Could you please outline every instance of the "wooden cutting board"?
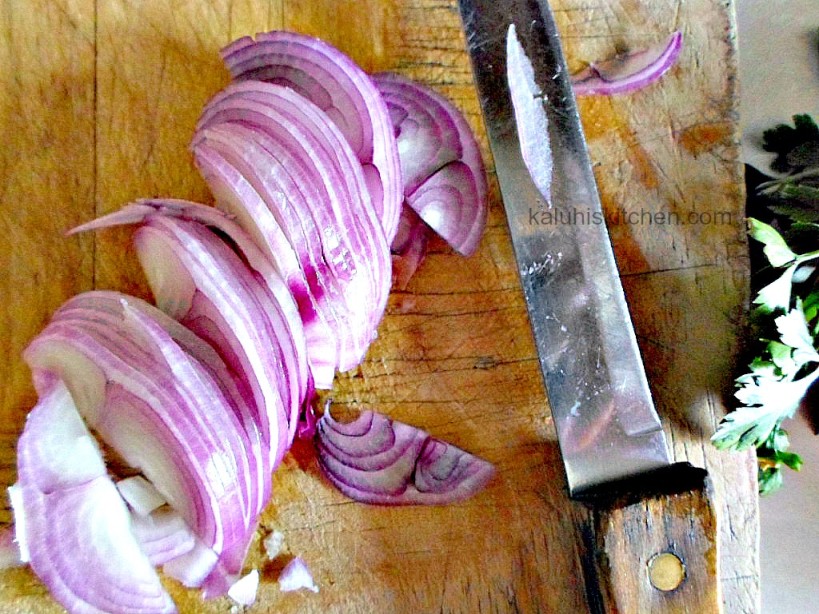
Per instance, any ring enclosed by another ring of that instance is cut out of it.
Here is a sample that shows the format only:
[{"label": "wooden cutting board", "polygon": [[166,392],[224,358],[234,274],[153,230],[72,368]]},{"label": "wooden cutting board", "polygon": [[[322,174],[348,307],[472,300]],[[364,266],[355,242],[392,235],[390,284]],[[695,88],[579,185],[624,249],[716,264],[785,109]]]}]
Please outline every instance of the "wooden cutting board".
[{"label": "wooden cutting board", "polygon": [[[477,255],[463,260],[437,241],[407,292],[396,292],[365,363],[355,372],[338,378],[334,397],[339,404],[377,408],[494,461],[500,471],[487,490],[465,503],[442,508],[383,509],[350,502],[323,482],[309,446],[298,446],[274,477],[273,501],[263,518],[262,527],[284,531],[288,555],[302,555],[313,571],[322,592],[281,595],[274,580],[282,562],[266,563],[257,542],[248,563],[263,568],[263,582],[256,611],[366,613],[397,612],[583,612],[585,607],[572,513],[489,156],[454,0],[11,0],[0,7],[0,170],[2,213],[0,220],[0,487],[15,480],[15,442],[35,397],[20,352],[65,298],[91,288],[111,288],[148,296],[125,231],[65,238],[63,231],[141,196],[170,196],[210,201],[185,149],[203,103],[228,81],[216,52],[237,36],[280,27],[321,36],[345,50],[367,70],[394,70],[425,82],[456,101],[482,139],[493,186],[488,228]],[[554,5],[571,67],[663,40],[673,30],[682,29],[686,41],[678,64],[659,84],[627,97],[582,99],[580,107],[607,215],[622,217],[610,229],[649,375],[677,459],[707,466],[714,478],[721,522],[720,563],[727,614],[758,611],[757,511],[755,470],[752,457],[716,453],[706,441],[724,410],[748,294],[748,267],[743,226],[742,168],[737,153],[735,30],[730,2],[719,0],[555,0]],[[0,613],[60,611],[29,570],[0,572]],[[208,602],[168,581],[182,612],[227,612],[228,600]],[[656,213],[675,213],[680,223],[659,223]],[[7,504],[0,520],[12,522]]]}]

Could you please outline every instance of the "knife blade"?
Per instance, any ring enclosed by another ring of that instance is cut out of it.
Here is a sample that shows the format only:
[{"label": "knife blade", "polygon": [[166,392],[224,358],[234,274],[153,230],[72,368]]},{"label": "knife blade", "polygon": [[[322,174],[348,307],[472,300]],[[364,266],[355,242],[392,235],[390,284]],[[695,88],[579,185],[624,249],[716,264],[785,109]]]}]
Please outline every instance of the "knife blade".
[{"label": "knife blade", "polygon": [[[570,496],[590,504],[581,529],[588,602],[593,612],[720,612],[716,548],[716,518],[705,471],[684,463],[672,463],[661,422],[654,406],[619,277],[555,21],[546,0],[459,0],[461,15],[533,335],[563,461]],[[530,91],[519,92],[521,77]],[[509,68],[516,86],[510,91]]]}]

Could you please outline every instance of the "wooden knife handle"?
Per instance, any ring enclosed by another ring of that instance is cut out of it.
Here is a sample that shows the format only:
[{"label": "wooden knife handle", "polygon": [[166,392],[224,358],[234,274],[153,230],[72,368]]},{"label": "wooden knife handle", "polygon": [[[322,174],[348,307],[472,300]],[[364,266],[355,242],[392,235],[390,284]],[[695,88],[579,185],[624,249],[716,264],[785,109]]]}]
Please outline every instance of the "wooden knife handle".
[{"label": "wooden knife handle", "polygon": [[583,562],[589,606],[593,614],[634,614],[663,613],[713,614],[722,612],[718,567],[718,543],[717,520],[712,503],[712,490],[705,472],[700,470],[703,480],[684,491],[677,493],[651,493],[639,500],[616,500],[587,504],[583,526]]}]

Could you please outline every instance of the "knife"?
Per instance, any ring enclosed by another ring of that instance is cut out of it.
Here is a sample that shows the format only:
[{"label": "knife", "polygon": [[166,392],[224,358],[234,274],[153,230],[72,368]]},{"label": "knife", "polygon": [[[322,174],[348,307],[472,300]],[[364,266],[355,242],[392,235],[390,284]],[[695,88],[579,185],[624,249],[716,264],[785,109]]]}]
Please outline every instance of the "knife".
[{"label": "knife", "polygon": [[[546,0],[459,0],[461,16],[541,369],[562,456],[570,497],[581,502],[574,508],[580,524],[579,554],[591,613],[688,612],[702,614],[721,612],[718,566],[717,521],[706,471],[671,459],[661,421],[654,406],[619,277],[554,18]],[[517,49],[530,75],[529,107],[535,99],[536,113],[515,111],[507,73],[507,36],[512,56]]]}]

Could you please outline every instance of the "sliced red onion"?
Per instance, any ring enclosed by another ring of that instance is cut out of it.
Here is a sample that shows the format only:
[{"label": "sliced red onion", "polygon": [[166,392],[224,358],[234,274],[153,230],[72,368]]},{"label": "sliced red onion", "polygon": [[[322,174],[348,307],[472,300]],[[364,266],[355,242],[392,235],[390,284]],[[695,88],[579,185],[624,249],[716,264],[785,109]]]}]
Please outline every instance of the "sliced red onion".
[{"label": "sliced red onion", "polygon": [[240,382],[237,374],[231,372],[213,348],[186,328],[154,307],[141,300],[112,291],[92,291],[67,301],[57,313],[63,318],[67,314],[74,319],[85,319],[93,323],[117,327],[122,317],[123,300],[131,308],[141,312],[162,327],[185,352],[200,362],[220,387],[233,412],[245,430],[250,481],[248,485],[248,503],[244,518],[246,526],[254,525],[255,518],[262,510],[270,497],[270,459],[267,444],[263,444],[260,432],[254,418],[254,411],[249,408],[253,398],[243,392],[244,384]]},{"label": "sliced red onion", "polygon": [[[22,532],[30,557],[31,567],[49,589],[56,600],[71,612],[175,612],[175,608],[148,559],[140,549],[131,531],[130,515],[113,482],[107,477],[101,454],[94,458],[88,454],[88,441],[93,441],[78,414],[70,393],[61,381],[52,376],[40,391],[40,400],[30,414],[18,444],[18,474],[19,496],[13,497],[18,532]],[[61,458],[45,447],[56,441],[66,456]]]},{"label": "sliced red onion", "polygon": [[[447,99],[428,88],[393,73],[378,73],[372,77],[385,100],[395,127],[404,182],[404,194],[407,204],[413,208],[427,224],[463,255],[471,255],[476,249],[486,223],[488,190],[484,166],[479,146],[465,118]],[[444,177],[456,181],[445,190],[452,195],[471,195],[468,200],[456,196],[453,200],[422,201],[412,196],[425,183],[453,162],[461,162],[467,170],[439,175],[438,184],[442,188]]]},{"label": "sliced red onion", "polygon": [[454,446],[432,437],[421,430],[368,410],[364,412],[353,422],[346,424],[338,423],[328,411],[320,420],[317,440],[319,453],[319,462],[325,474],[340,491],[355,500],[367,503],[391,505],[420,504],[445,504],[465,499],[475,494],[485,486],[494,474],[493,465]]},{"label": "sliced red onion", "polygon": [[[93,398],[98,405],[78,407],[90,424],[133,467],[141,470],[182,516],[194,531],[228,566],[240,566],[256,525],[248,525],[248,519],[256,520],[248,511],[254,485],[248,460],[249,449],[242,429],[217,385],[202,366],[183,351],[155,321],[123,300],[118,320],[108,311],[98,310],[96,319],[88,316],[99,297],[80,295],[56,314],[54,319],[26,350],[25,357],[34,372],[57,373],[85,404]],[[104,381],[103,391],[95,395],[85,391],[87,373],[91,382]]]},{"label": "sliced red onion", "polygon": [[[228,365],[241,375],[252,394],[255,419],[272,456],[272,468],[277,466],[287,449],[289,405],[287,363],[279,338],[286,338],[290,333],[283,322],[271,319],[277,308],[258,280],[234,253],[212,233],[199,224],[176,218],[152,217],[135,233],[134,240],[140,261],[160,307],[214,346]],[[186,280],[177,285],[169,280]]]},{"label": "sliced red onion", "polygon": [[338,351],[334,330],[313,299],[307,279],[294,250],[273,213],[248,179],[208,141],[197,143],[193,149],[196,164],[214,195],[219,208],[234,216],[236,220],[252,237],[261,250],[269,257],[290,291],[297,305],[303,324],[307,356],[314,381],[319,388],[330,388],[334,377]]},{"label": "sliced red onion", "polygon": [[[209,227],[222,236],[233,247],[237,254],[263,280],[262,289],[268,296],[267,304],[273,308],[266,313],[277,332],[288,383],[288,447],[294,438],[301,406],[308,400],[308,376],[306,342],[298,308],[288,288],[271,262],[241,227],[222,213],[210,207],[182,200],[164,199],[160,200],[141,200],[127,206],[118,211],[76,228],[72,232],[100,229],[122,224],[144,223],[152,217],[157,215],[194,221]],[[234,383],[239,387],[244,387],[243,381]],[[245,424],[246,416],[239,416]],[[200,361],[200,356],[192,352]]]},{"label": "sliced red onion", "polygon": [[167,503],[165,499],[153,485],[141,476],[134,476],[118,481],[116,485],[121,496],[136,515],[145,517],[161,506]]},{"label": "sliced red onion", "polygon": [[238,40],[222,50],[222,56],[234,79],[267,81],[289,87],[318,106],[339,128],[362,164],[367,185],[388,242],[392,240],[397,225],[402,198],[402,184],[397,149],[386,105],[370,79],[349,57],[330,45],[318,39],[295,33],[275,31],[257,35],[255,42],[247,36]]},{"label": "sliced red onion", "polygon": [[618,56],[612,59],[597,63],[593,63],[581,72],[572,75],[572,83],[575,94],[579,96],[600,94],[607,95],[634,92],[658,80],[673,66],[679,56],[682,46],[682,32],[674,31],[664,44]]},{"label": "sliced red onion", "polygon": [[[324,305],[328,321],[336,321],[340,345],[339,370],[348,370],[358,365],[371,341],[385,306],[389,285],[390,264],[384,235],[373,212],[359,166],[342,135],[320,110],[291,90],[267,83],[247,82],[231,85],[211,101],[202,117],[193,150],[208,142],[233,164],[242,167],[242,172],[270,207],[298,255],[308,281],[316,274],[311,289],[316,302]],[[276,168],[259,176],[259,169]]]},{"label": "sliced red onion", "polygon": [[[132,530],[142,550],[154,566],[162,565],[172,560],[187,554],[193,550],[197,542],[196,537],[182,517],[174,510],[166,506],[145,515],[134,513],[132,517]],[[215,553],[210,566],[215,564]]]},{"label": "sliced red onion", "polygon": [[299,557],[294,557],[282,570],[278,579],[281,592],[290,592],[302,589],[306,589],[315,593],[319,593],[319,588],[315,583],[309,569],[303,559]]},{"label": "sliced red onion", "polygon": [[247,607],[251,606],[255,603],[259,584],[259,574],[258,570],[254,569],[233,584],[230,588],[227,593],[232,600],[240,605]]},{"label": "sliced red onion", "polygon": [[414,210],[408,206],[403,206],[396,235],[391,246],[393,278],[393,287],[402,290],[406,289],[410,280],[423,261],[425,256],[430,229]]},{"label": "sliced red onion", "polygon": [[507,79],[514,110],[519,142],[524,163],[536,187],[545,200],[547,206],[551,206],[551,186],[553,170],[553,162],[551,152],[547,117],[544,107],[544,96],[536,83],[533,67],[525,53],[517,36],[514,24],[508,28],[506,49],[507,55]]},{"label": "sliced red onion", "polygon": [[481,202],[477,191],[473,173],[465,163],[456,161],[446,165],[431,176],[411,194],[407,198],[407,203],[419,216],[428,225],[444,238],[463,255],[470,255],[476,250],[485,226],[486,208],[482,207],[480,217],[475,218],[475,202]]},{"label": "sliced red onion", "polygon": [[26,561],[23,560],[21,550],[16,540],[14,527],[4,527],[0,532],[0,570],[10,568],[17,567],[25,565]]}]

